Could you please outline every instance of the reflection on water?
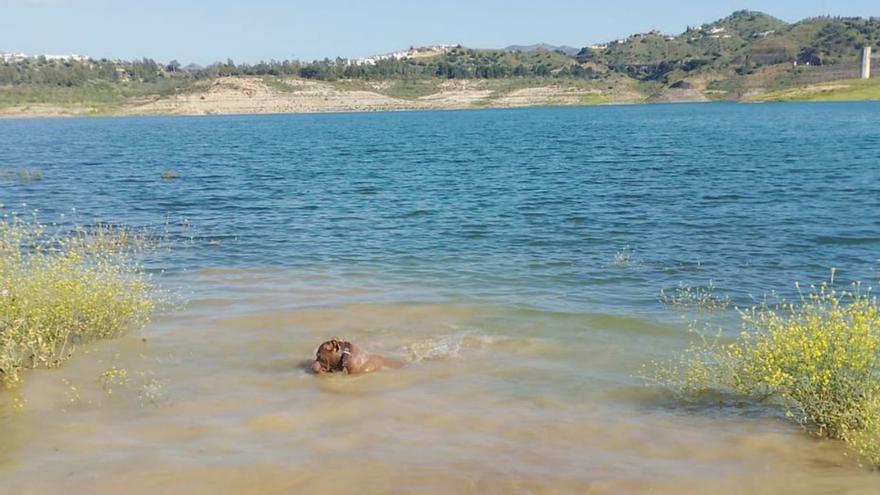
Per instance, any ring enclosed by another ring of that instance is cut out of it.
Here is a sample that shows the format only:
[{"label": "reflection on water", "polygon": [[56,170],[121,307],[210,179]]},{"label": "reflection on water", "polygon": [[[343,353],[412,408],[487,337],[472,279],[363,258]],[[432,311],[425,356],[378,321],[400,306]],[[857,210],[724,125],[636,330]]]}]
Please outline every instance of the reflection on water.
[{"label": "reflection on water", "polygon": [[[97,346],[62,370],[30,374],[21,392],[26,402],[26,414],[13,414],[6,403],[0,426],[5,450],[0,487],[3,493],[55,493],[61,485],[67,493],[115,494],[286,493],[657,493],[875,493],[880,479],[856,466],[837,443],[813,441],[770,412],[708,404],[685,411],[633,377],[643,362],[681,347],[685,339],[682,326],[599,314],[564,314],[472,303],[408,304],[369,301],[366,287],[320,287],[311,276],[294,271],[208,270],[187,276],[187,283],[201,288],[186,307],[160,318],[143,332]],[[406,368],[371,375],[313,377],[296,368],[297,362],[309,358],[320,341],[334,335],[344,336],[374,351],[408,361]],[[107,393],[99,377],[112,366],[128,374]]]}]

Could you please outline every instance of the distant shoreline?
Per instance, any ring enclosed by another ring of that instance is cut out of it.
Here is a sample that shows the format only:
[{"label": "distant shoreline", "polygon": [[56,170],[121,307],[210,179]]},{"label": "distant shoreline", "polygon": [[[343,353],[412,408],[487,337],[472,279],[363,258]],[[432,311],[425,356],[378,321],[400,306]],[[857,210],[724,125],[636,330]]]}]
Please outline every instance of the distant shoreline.
[{"label": "distant shoreline", "polygon": [[568,81],[523,81],[455,80],[425,83],[424,94],[414,97],[396,94],[390,81],[377,81],[352,87],[343,84],[300,79],[268,80],[258,77],[226,77],[196,85],[178,94],[131,99],[115,105],[102,104],[97,101],[61,102],[30,102],[12,106],[0,107],[0,119],[129,116],[271,115],[276,114],[357,113],[396,111],[414,111],[617,105],[626,104],[686,103],[721,101],[749,102],[820,101],[880,101],[880,80],[845,80],[752,95],[741,98],[711,98],[712,94],[696,88],[669,90],[659,94],[648,95],[636,85],[622,80],[600,86],[584,82]]},{"label": "distant shoreline", "polygon": [[297,115],[358,114],[393,113],[470,111],[495,110],[504,110],[554,108],[585,108],[631,106],[663,106],[689,104],[737,104],[756,105],[772,103],[845,103],[876,102],[880,100],[868,99],[864,100],[797,100],[763,101],[726,101],[722,100],[708,101],[648,102],[627,103],[623,102],[614,103],[554,105],[534,104],[536,105],[508,107],[478,107],[410,108],[388,109],[342,110],[264,112],[214,113],[194,113],[190,114],[172,113],[151,113],[147,114],[129,113],[103,113],[57,114],[23,113],[12,115],[0,113],[0,121],[31,120],[54,120],[132,117],[213,117],[253,116],[260,115],[268,116]]},{"label": "distant shoreline", "polygon": [[[0,105],[0,117],[63,117],[67,116],[265,114],[431,110],[587,105],[609,103],[639,103],[646,99],[630,82],[622,81],[602,84],[590,81],[512,80],[432,80],[404,83],[397,81],[318,81],[296,78],[273,78],[250,76],[233,76],[198,82],[182,90],[168,94],[131,98],[108,104],[102,102],[104,95],[70,89],[60,96],[36,87],[26,88],[28,99],[16,105]],[[13,91],[18,88],[0,88],[0,98],[4,90]]]},{"label": "distant shoreline", "polygon": [[552,108],[587,108],[625,106],[690,104],[735,103],[722,101],[708,101],[704,102],[628,102],[589,104],[542,104],[502,107],[475,106],[467,107],[398,108],[390,109],[333,110],[258,112],[218,113],[220,112],[198,113],[133,113],[129,112],[109,113],[62,113],[56,114],[32,113],[4,114],[0,109],[0,121],[4,120],[53,119],[83,119],[113,117],[207,117],[265,115],[313,115],[336,114],[412,113],[417,112],[444,112],[467,111],[529,109]]}]

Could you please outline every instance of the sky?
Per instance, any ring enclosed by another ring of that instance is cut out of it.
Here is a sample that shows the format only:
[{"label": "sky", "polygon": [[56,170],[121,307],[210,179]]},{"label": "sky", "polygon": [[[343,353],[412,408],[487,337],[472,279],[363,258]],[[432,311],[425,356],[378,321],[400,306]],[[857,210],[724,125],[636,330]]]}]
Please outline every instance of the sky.
[{"label": "sky", "polygon": [[514,44],[530,44],[539,42],[580,47],[654,29],[669,33],[680,33],[688,26],[714,21],[740,9],[760,10],[790,22],[817,15],[880,16],[880,3],[876,0],[615,0],[611,1],[537,0],[399,0],[373,1],[331,0],[286,1],[277,0],[0,0],[0,52],[23,52],[29,54],[83,54],[98,58],[152,58],[165,63],[171,60],[202,65],[231,58],[237,63],[291,59],[354,58],[389,52],[414,45],[455,44],[478,48],[500,48]]}]

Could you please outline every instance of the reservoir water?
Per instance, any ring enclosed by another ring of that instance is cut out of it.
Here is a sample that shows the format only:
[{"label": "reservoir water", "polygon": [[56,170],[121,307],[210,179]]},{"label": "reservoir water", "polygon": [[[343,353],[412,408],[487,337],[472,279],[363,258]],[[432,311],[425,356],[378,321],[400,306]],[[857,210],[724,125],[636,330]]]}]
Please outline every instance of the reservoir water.
[{"label": "reservoir water", "polygon": [[[737,309],[771,298],[797,298],[795,285],[826,282],[835,268],[835,284],[880,282],[880,104],[876,103],[674,105],[356,114],[0,120],[0,171],[40,170],[41,180],[19,180],[14,173],[0,174],[2,213],[37,211],[43,222],[90,224],[104,221],[154,233],[164,241],[142,261],[174,302],[141,331],[93,346],[59,370],[31,372],[20,389],[0,395],[0,493],[303,493],[708,493],[878,493],[880,476],[861,468],[841,444],[810,439],[770,406],[682,402],[638,377],[644,365],[672,358],[689,344],[693,325],[710,324],[731,336],[740,332]],[[337,335],[408,363],[405,368],[367,376],[314,378],[295,368],[321,341]],[[731,302],[726,309],[709,313],[669,304],[669,295],[696,293]],[[127,370],[128,380],[109,395],[99,379],[110,367]]]}]

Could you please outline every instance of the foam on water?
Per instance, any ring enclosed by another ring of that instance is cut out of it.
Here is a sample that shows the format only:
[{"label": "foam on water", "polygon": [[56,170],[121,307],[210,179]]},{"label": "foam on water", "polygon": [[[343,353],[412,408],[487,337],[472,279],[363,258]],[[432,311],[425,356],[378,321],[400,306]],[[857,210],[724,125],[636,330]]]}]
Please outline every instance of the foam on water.
[{"label": "foam on water", "polygon": [[471,331],[460,331],[450,335],[442,335],[429,338],[423,341],[411,344],[406,348],[411,362],[461,357],[463,350],[481,349],[497,340],[487,335],[479,335]]}]

